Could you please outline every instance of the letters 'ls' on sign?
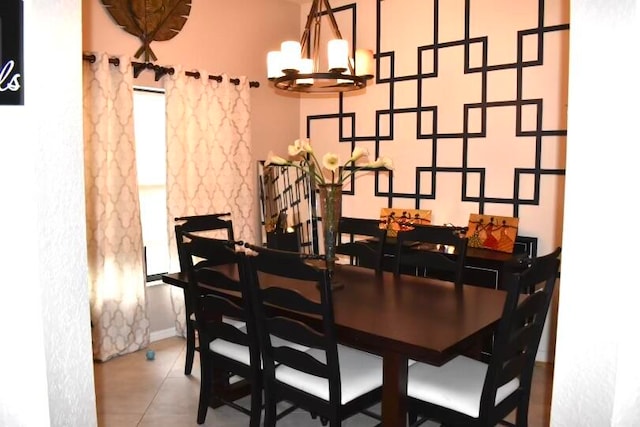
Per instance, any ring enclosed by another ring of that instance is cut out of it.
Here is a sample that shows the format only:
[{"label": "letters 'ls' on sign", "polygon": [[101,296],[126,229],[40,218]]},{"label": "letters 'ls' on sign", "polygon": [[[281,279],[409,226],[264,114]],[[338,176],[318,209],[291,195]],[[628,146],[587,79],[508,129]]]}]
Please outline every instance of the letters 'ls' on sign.
[{"label": "letters 'ls' on sign", "polygon": [[24,64],[23,49],[23,0],[0,0],[0,105],[24,105],[24,87],[23,68]]}]

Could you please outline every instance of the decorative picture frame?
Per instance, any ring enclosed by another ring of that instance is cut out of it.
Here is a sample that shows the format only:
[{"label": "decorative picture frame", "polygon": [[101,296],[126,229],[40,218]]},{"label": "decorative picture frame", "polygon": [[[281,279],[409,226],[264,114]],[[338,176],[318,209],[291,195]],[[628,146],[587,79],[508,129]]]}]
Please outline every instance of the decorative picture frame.
[{"label": "decorative picture frame", "polygon": [[380,223],[379,228],[387,230],[387,237],[396,237],[398,232],[413,229],[413,225],[431,225],[432,210],[396,208],[382,208],[380,215]]},{"label": "decorative picture frame", "polygon": [[513,253],[514,245],[518,231],[519,219],[514,217],[506,217],[493,215],[475,214],[470,214],[467,234],[465,236],[469,238],[468,247],[480,248],[509,253]]}]

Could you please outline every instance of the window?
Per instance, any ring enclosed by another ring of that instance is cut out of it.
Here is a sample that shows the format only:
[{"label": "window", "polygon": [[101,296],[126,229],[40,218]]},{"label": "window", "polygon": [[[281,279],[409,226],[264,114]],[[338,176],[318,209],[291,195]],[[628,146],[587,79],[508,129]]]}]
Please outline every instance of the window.
[{"label": "window", "polygon": [[166,144],[165,121],[165,95],[163,90],[136,87],[134,91],[134,118],[138,180],[143,240],[145,251],[147,282],[159,281],[161,274],[168,272],[170,263],[169,258],[167,226],[166,189]]}]

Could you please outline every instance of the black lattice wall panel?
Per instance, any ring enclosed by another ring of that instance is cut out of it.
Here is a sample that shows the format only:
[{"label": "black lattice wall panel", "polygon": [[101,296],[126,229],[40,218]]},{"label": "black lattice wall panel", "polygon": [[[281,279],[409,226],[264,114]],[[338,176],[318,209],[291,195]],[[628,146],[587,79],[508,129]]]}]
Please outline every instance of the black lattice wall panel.
[{"label": "black lattice wall panel", "polygon": [[299,169],[293,168],[274,167],[264,168],[262,163],[258,164],[259,178],[260,203],[261,205],[263,242],[267,242],[266,231],[275,229],[279,214],[283,211],[287,216],[287,226],[294,228],[299,238],[300,248],[303,252],[312,253],[317,251],[313,244],[317,239],[317,226],[314,222],[311,206],[312,200],[308,178]]},{"label": "black lattice wall panel", "polygon": [[568,0],[362,0],[354,2],[332,2],[342,33],[359,45],[375,47],[377,62],[376,82],[361,93],[318,99],[303,99],[301,105],[306,133],[319,155],[327,151],[337,152],[345,161],[354,145],[367,146],[372,156],[385,155],[393,158],[396,168],[392,176],[359,177],[348,189],[343,208],[345,215],[371,217],[382,207],[432,208],[434,223],[465,224],[471,212],[520,217],[520,234],[540,237],[543,250],[560,243],[565,153],[569,10]]}]

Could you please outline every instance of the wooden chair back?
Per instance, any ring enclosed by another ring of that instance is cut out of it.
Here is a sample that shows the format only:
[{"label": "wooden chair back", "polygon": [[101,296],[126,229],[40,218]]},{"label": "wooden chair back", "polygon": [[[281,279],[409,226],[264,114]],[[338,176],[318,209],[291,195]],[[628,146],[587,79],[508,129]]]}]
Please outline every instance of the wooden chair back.
[{"label": "wooden chair back", "polygon": [[[181,271],[186,272],[189,267],[189,261],[184,254],[183,246],[183,237],[185,233],[204,232],[208,235],[212,234],[221,235],[225,239],[232,241],[234,240],[233,226],[231,219],[225,219],[230,217],[231,213],[219,213],[212,214],[178,217],[174,219],[176,223],[174,227],[177,249]],[[194,312],[194,308],[192,305],[193,298],[189,295],[189,286],[183,289],[185,303],[186,345],[185,367],[184,371],[185,375],[189,375],[192,369],[195,353],[199,349],[196,345],[195,328],[194,322],[192,316]],[[221,259],[220,264],[226,263],[226,259]]]},{"label": "wooden chair back", "polygon": [[465,228],[445,226],[416,226],[410,230],[399,232],[396,237],[395,260],[394,274],[407,273],[421,275],[453,281],[457,285],[462,285],[465,259],[469,240],[464,235]]},{"label": "wooden chair back", "polygon": [[231,213],[217,213],[215,214],[210,214],[189,216],[177,217],[174,220],[176,223],[174,227],[178,252],[180,263],[181,271],[186,271],[186,260],[181,257],[181,252],[180,247],[182,243],[182,236],[184,233],[203,232],[212,232],[220,229],[222,234],[214,236],[212,235],[207,237],[213,237],[225,239],[231,241],[235,241],[232,220],[230,219]]},{"label": "wooden chair back", "polygon": [[[275,377],[275,368],[286,367],[318,377],[325,378],[329,384],[329,404],[338,407],[341,401],[340,374],[337,349],[331,288],[328,270],[315,267],[307,263],[305,257],[295,253],[254,246],[245,245],[257,255],[246,255],[252,280],[251,287],[263,359],[263,374],[266,394],[277,395],[279,400],[288,400],[313,413],[320,414],[327,413],[326,405],[316,398],[302,391],[280,384]],[[325,355],[322,361],[301,350],[288,346],[272,346],[272,337],[276,337],[313,349],[321,350]],[[308,282],[309,296],[294,290],[285,284],[288,279],[299,281]],[[261,283],[263,274],[269,275],[269,283]],[[316,318],[315,323],[303,320],[311,317]]]},{"label": "wooden chair back", "polygon": [[376,219],[371,219],[347,217],[341,217],[338,224],[339,236],[339,240],[336,249],[336,254],[348,255],[352,264],[372,268],[378,271],[382,271],[384,256],[384,247],[386,239],[386,230],[379,227],[380,220]]},{"label": "wooden chair back", "polygon": [[[409,419],[411,426],[420,425],[426,419],[431,419],[445,425],[486,427],[498,425],[527,426],[532,378],[536,355],[558,275],[560,262],[559,256],[562,249],[558,248],[549,254],[527,261],[525,267],[515,262],[508,267],[507,280],[508,289],[502,313],[494,335],[494,351],[488,364],[460,354],[443,365],[436,367],[418,362],[409,368],[408,393],[410,397]],[[516,424],[504,420],[515,410],[516,414]],[[524,294],[529,290],[533,290],[532,294]]]},{"label": "wooden chair back", "polygon": [[[198,414],[198,423],[204,422],[211,397],[214,369],[243,377],[251,383],[252,391],[252,406],[251,410],[217,396],[220,401],[251,416],[251,426],[258,425],[260,418],[262,384],[260,351],[255,322],[249,295],[244,252],[235,251],[235,246],[242,243],[228,240],[223,240],[182,232],[180,248],[187,267],[189,292],[188,292],[195,315],[195,326],[198,333],[201,367],[201,384]],[[248,348],[249,360],[241,360],[213,351],[211,345],[214,341]]]},{"label": "wooden chair back", "polygon": [[[502,317],[495,336],[494,350],[485,379],[480,406],[480,419],[491,420],[500,420],[518,406],[517,416],[526,420],[533,371],[537,352],[559,272],[561,247],[557,247],[552,253],[532,259],[526,269],[510,274],[508,280],[508,293]],[[496,394],[501,387],[514,379],[519,378],[519,390],[495,406]],[[521,265],[513,268],[521,269]],[[533,290],[531,294],[525,293]]]}]

